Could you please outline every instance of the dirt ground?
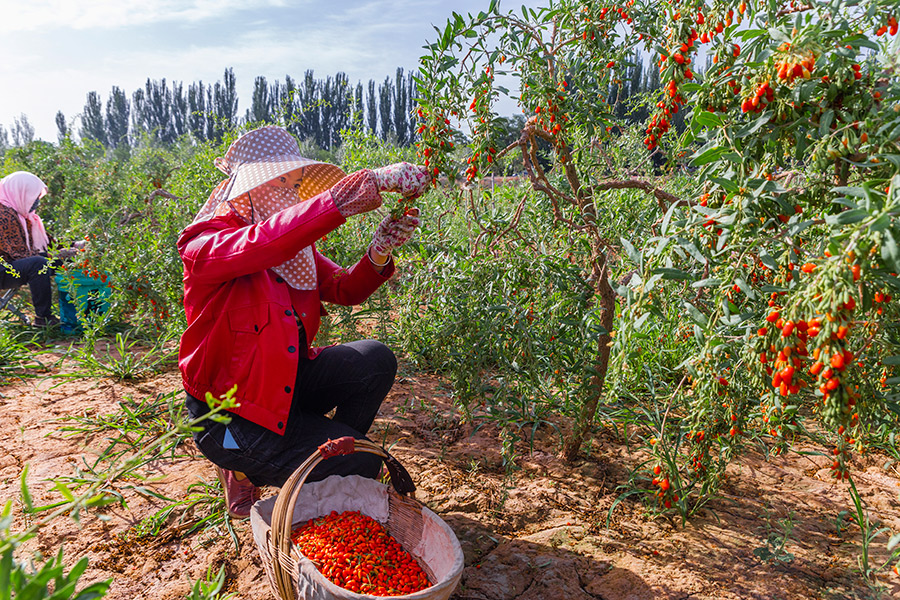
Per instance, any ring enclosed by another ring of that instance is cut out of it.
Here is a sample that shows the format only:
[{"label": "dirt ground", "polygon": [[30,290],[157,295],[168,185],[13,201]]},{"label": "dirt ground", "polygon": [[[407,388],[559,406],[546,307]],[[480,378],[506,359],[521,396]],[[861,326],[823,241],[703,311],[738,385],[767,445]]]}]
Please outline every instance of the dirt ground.
[{"label": "dirt ground", "polygon": [[[886,569],[878,578],[880,590],[865,582],[858,572],[860,532],[856,526],[838,532],[838,513],[852,506],[846,488],[829,478],[828,457],[797,453],[767,461],[754,452],[730,467],[723,492],[684,527],[664,518],[651,519],[641,503],[627,499],[617,505],[608,528],[607,515],[640,456],[612,431],[599,431],[590,456],[570,466],[556,458],[559,440],[553,430],[539,430],[532,452],[523,442],[513,480],[505,480],[496,429],[462,424],[453,410],[449,391],[439,378],[403,366],[370,437],[382,443],[407,467],[419,487],[417,498],[433,509],[455,530],[465,552],[466,566],[455,600],[571,600],[900,598],[900,578]],[[189,593],[191,582],[225,565],[228,588],[241,600],[273,598],[247,521],[233,523],[241,545],[238,552],[225,530],[186,534],[174,522],[155,536],[138,538],[134,528],[167,503],[136,492],[121,481],[112,485],[127,499],[127,508],[116,505],[103,509],[105,521],[89,515],[78,524],[65,517],[57,519],[22,549],[54,554],[62,543],[69,564],[84,555],[91,561],[82,583],[112,578],[109,600],[177,600]],[[29,465],[28,481],[36,504],[60,500],[47,479],[70,475],[104,447],[104,436],[65,435],[66,416],[116,413],[123,398],[151,398],[181,389],[177,369],[132,384],[106,379],[60,379],[73,368],[51,351],[42,361],[50,367],[38,377],[9,381],[0,389],[0,504],[14,500],[17,530],[25,526],[18,480],[24,465]],[[857,485],[873,516],[900,532],[900,470],[884,456],[871,456],[853,466]],[[192,483],[215,481],[213,468],[188,440],[180,449],[183,457],[155,462],[144,485],[173,499],[183,498]],[[753,551],[765,546],[770,532],[777,540],[788,517],[793,525],[783,550],[794,558],[785,562],[763,563]],[[885,557],[887,535],[874,542],[875,559]]]}]

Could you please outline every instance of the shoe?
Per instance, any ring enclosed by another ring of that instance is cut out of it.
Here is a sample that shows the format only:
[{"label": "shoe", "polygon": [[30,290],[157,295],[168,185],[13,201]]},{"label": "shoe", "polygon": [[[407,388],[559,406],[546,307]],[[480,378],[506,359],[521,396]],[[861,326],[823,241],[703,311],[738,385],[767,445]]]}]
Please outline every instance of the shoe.
[{"label": "shoe", "polygon": [[54,315],[51,315],[46,317],[36,316],[33,323],[35,327],[45,328],[59,325],[60,319]]},{"label": "shoe", "polygon": [[261,498],[261,490],[251,483],[249,479],[238,480],[233,471],[216,466],[216,472],[224,490],[226,509],[229,516],[236,519],[245,519],[249,517],[252,505]]}]

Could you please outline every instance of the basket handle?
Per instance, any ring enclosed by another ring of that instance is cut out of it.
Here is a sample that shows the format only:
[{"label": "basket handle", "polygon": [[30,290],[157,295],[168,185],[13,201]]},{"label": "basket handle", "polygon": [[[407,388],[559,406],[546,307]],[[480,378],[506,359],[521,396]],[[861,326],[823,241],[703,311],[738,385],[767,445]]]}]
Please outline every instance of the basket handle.
[{"label": "basket handle", "polygon": [[[415,486],[407,470],[392,456],[381,447],[368,440],[346,436],[335,440],[329,440],[318,447],[316,451],[299,466],[283,485],[273,508],[270,531],[274,539],[270,539],[270,545],[274,545],[280,554],[287,555],[290,551],[293,508],[296,504],[301,489],[311,471],[322,461],[335,456],[341,456],[359,452],[367,452],[381,457],[388,470],[392,485],[398,493],[405,495],[415,491]],[[294,598],[295,594],[291,577],[276,556],[272,563],[276,583],[281,599],[286,600]]]}]

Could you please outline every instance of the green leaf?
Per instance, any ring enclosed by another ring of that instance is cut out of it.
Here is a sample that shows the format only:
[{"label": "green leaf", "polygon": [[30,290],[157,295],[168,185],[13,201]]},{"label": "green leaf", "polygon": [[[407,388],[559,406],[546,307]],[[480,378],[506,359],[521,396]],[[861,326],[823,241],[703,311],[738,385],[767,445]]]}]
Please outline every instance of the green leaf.
[{"label": "green leaf", "polygon": [[760,116],[751,123],[739,130],[735,135],[736,138],[742,138],[753,134],[758,131],[770,121],[773,113],[770,109],[763,112]]},{"label": "green leaf", "polygon": [[818,85],[817,80],[808,80],[802,82],[795,90],[795,94],[801,102],[805,103],[810,100]]},{"label": "green leaf", "polygon": [[701,327],[705,327],[708,323],[708,318],[698,309],[694,305],[689,302],[685,301],[684,304],[687,310],[689,315],[694,322]]},{"label": "green leaf", "polygon": [[57,481],[54,486],[63,496],[67,501],[74,501],[74,496],[67,486],[64,483]]},{"label": "green leaf", "polygon": [[866,192],[863,188],[854,186],[843,186],[839,187],[835,187],[831,189],[831,192],[835,194],[843,194],[847,196],[862,198],[866,198]]},{"label": "green leaf", "polygon": [[643,314],[634,321],[634,326],[635,330],[639,331],[650,316],[650,312],[646,312]]},{"label": "green leaf", "polygon": [[886,213],[882,213],[870,226],[870,230],[874,232],[882,232],[890,226],[892,219],[890,215]]},{"label": "green leaf", "polygon": [[673,268],[657,268],[651,272],[662,275],[664,279],[685,280],[693,279],[693,276],[689,273],[679,269]]},{"label": "green leaf", "polygon": [[761,262],[767,267],[772,270],[776,270],[778,266],[776,261],[768,252],[762,251],[759,256]]},{"label": "green leaf", "polygon": [[834,118],[834,112],[832,109],[828,109],[821,117],[819,126],[818,131],[820,137],[824,137],[828,132]]},{"label": "green leaf", "polygon": [[856,209],[854,210],[850,210],[844,211],[836,215],[830,215],[826,217],[826,222],[832,225],[845,225],[860,222],[868,216],[868,212],[862,209]]},{"label": "green leaf", "polygon": [[[661,232],[665,235],[668,229],[669,224],[673,215],[675,211],[678,207],[678,203],[673,203],[668,209],[664,217],[663,221],[661,225]],[[661,249],[658,249],[657,254],[661,253]]]},{"label": "green leaf", "polygon": [[725,154],[729,152],[729,148],[719,146],[717,147],[710,148],[693,158],[692,163],[695,166],[701,166],[718,160]]},{"label": "green leaf", "polygon": [[0,600],[10,600],[11,596],[11,576],[13,565],[13,549],[11,546],[0,558]]},{"label": "green leaf", "polygon": [[630,260],[639,266],[642,264],[641,255],[628,240],[624,238],[619,238],[622,244],[624,249]]},{"label": "green leaf", "polygon": [[692,242],[691,242],[680,245],[680,247],[693,258],[701,264],[707,264],[708,260]]},{"label": "green leaf", "polygon": [[895,272],[900,271],[900,251],[891,229],[886,229],[882,234],[881,256],[885,263]]},{"label": "green leaf", "polygon": [[900,533],[893,535],[890,539],[887,545],[887,550],[890,552],[894,550],[900,543]]},{"label": "green leaf", "polygon": [[893,356],[886,357],[881,360],[883,365],[889,366],[900,365],[900,355],[895,355]]},{"label": "green leaf", "polygon": [[749,29],[739,33],[737,36],[738,37],[745,41],[753,38],[769,34],[769,30],[763,29]]},{"label": "green leaf", "polygon": [[33,509],[33,500],[26,482],[28,470],[28,465],[26,464],[23,469],[20,478],[20,485],[22,500],[25,507],[25,512],[31,513]]},{"label": "green leaf", "polygon": [[739,191],[739,187],[736,183],[731,180],[718,177],[711,177],[710,180],[715,183],[728,192],[735,193]]},{"label": "green leaf", "polygon": [[700,110],[694,117],[692,122],[696,123],[704,127],[717,129],[722,127],[724,123],[721,117],[715,113],[705,110]]},{"label": "green leaf", "polygon": [[721,284],[721,280],[716,278],[707,278],[692,283],[691,286],[693,288],[712,287],[716,287]]}]

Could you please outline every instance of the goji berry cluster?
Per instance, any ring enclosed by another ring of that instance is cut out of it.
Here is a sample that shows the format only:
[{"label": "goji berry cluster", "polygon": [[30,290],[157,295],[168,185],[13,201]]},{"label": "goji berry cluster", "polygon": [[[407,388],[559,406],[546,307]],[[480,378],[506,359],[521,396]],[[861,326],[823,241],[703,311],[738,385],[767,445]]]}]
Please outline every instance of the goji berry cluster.
[{"label": "goji berry cluster", "polygon": [[[454,144],[450,137],[453,132],[450,119],[441,111],[429,106],[425,107],[419,106],[416,112],[420,124],[416,132],[422,138],[415,143],[418,156],[422,157],[422,163],[427,167],[431,168],[433,177],[436,180],[440,173],[444,169],[448,154],[453,148]],[[451,111],[452,116],[457,116],[456,111]]]},{"label": "goji berry cluster", "polygon": [[666,509],[671,508],[673,502],[677,502],[679,498],[678,494],[673,491],[668,475],[663,475],[661,466],[657,464],[653,470],[655,476],[651,482],[653,486],[657,486],[659,490],[656,494],[658,500]]},{"label": "goji berry cluster", "polygon": [[380,523],[358,511],[346,511],[339,513],[332,511],[329,515],[308,521],[295,529],[292,533],[291,539],[301,552],[314,563],[322,574],[335,584],[356,593],[363,593],[378,596],[390,596],[410,594],[431,586],[426,574],[416,561],[387,531]]},{"label": "goji berry cluster", "polygon": [[896,17],[892,15],[888,19],[887,24],[882,26],[876,31],[876,35],[880,37],[886,33],[889,33],[892,37],[898,33],[898,21]]},{"label": "goji berry cluster", "polygon": [[778,78],[787,83],[792,83],[796,78],[801,78],[806,80],[810,79],[815,68],[816,56],[811,50],[807,49],[796,51],[789,42],[785,42],[779,48],[780,56],[776,59],[775,64]]}]

